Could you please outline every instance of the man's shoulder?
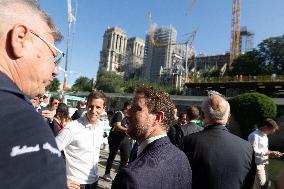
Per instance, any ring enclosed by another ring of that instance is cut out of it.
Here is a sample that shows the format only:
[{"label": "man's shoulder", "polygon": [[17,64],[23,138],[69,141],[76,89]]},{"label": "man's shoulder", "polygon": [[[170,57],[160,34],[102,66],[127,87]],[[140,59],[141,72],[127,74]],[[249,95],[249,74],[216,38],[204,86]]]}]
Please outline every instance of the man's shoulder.
[{"label": "man's shoulder", "polygon": [[[55,179],[53,185],[51,180],[48,188],[54,188],[55,184],[61,183],[62,188],[66,185],[64,176],[65,172],[64,163],[57,148],[54,138],[50,129],[40,114],[24,99],[13,94],[5,94],[0,100],[0,111],[2,112],[0,115],[0,142],[2,146],[0,149],[1,161],[6,163],[0,165],[5,173],[2,184],[11,181],[11,178],[22,178],[19,180],[14,180],[25,188],[34,188],[31,186],[35,186],[36,182],[41,183],[46,182],[45,178],[50,178],[54,174],[59,179]],[[62,182],[58,180],[63,178]],[[14,166],[14,170],[10,168]],[[23,174],[27,172],[28,174]]]},{"label": "man's shoulder", "polygon": [[[173,161],[181,161],[186,160],[186,157],[184,153],[174,145],[171,143],[168,137],[164,137],[155,141],[147,146],[143,153],[137,160],[140,161],[144,162],[145,159],[163,159],[164,161],[170,159]],[[138,166],[140,164],[136,162]]]},{"label": "man's shoulder", "polygon": [[73,130],[80,129],[84,128],[88,123],[85,117],[84,116],[77,119],[72,121],[67,124],[66,125],[65,127]]},{"label": "man's shoulder", "polygon": [[252,132],[251,132],[248,137],[249,138],[254,138],[261,137],[260,134],[261,133],[257,130],[256,130]]}]

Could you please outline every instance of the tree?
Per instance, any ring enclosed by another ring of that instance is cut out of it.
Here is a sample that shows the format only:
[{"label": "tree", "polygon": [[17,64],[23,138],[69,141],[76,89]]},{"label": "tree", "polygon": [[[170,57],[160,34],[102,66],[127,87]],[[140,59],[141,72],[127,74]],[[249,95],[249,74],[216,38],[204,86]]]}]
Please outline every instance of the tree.
[{"label": "tree", "polygon": [[60,85],[60,81],[56,78],[55,77],[49,86],[48,86],[46,90],[51,92],[55,92],[59,90]]},{"label": "tree", "polygon": [[283,36],[273,37],[266,39],[259,44],[258,46],[259,50],[259,55],[262,61],[262,62],[268,70],[271,75],[273,73],[283,75],[284,73],[284,34]]},{"label": "tree", "polygon": [[253,50],[253,51],[248,52],[239,56],[236,60],[236,64],[234,65],[233,69],[229,71],[229,75],[233,76],[238,75],[246,75],[244,76],[253,75],[261,75],[265,74],[266,71],[264,66],[262,63],[260,58],[259,57],[259,53],[257,50]]},{"label": "tree", "polygon": [[277,113],[277,107],[275,103],[272,99],[265,95],[257,93],[245,93],[229,99],[229,101],[231,108],[231,112],[234,119],[239,124],[240,128],[241,135],[245,140],[251,131],[252,132],[257,124],[261,124],[265,118],[270,118],[274,119],[276,117]]},{"label": "tree", "polygon": [[76,80],[72,87],[72,91],[91,91],[92,89],[92,79],[87,78],[87,77],[82,76],[77,79]]},{"label": "tree", "polygon": [[267,75],[275,74],[284,75],[284,34],[283,36],[273,37],[264,40],[256,47],[258,48],[239,56],[236,60],[236,63],[231,71],[228,72],[229,75],[262,75],[269,74]]},{"label": "tree", "polygon": [[98,74],[96,83],[95,88],[96,88],[105,92],[114,93],[118,93],[123,92],[124,81],[123,80],[123,76],[116,73],[117,72],[109,71],[99,71]]}]

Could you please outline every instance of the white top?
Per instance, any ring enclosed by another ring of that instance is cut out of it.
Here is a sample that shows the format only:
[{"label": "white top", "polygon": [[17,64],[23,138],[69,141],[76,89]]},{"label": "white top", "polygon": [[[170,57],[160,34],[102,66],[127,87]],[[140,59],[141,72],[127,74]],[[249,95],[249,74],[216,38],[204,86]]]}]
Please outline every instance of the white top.
[{"label": "white top", "polygon": [[168,135],[164,134],[163,135],[159,135],[157,136],[151,137],[145,140],[140,144],[139,144],[137,152],[137,158],[141,153],[148,145],[156,140],[166,136]]},{"label": "white top", "polygon": [[75,181],[81,184],[92,184],[98,180],[98,171],[97,164],[99,161],[100,146],[101,146],[103,139],[103,126],[98,119],[96,126],[94,127],[90,124],[86,116],[84,116],[66,125],[61,131],[56,138],[56,142],[60,151],[64,150],[66,160],[67,178],[71,180]]},{"label": "white top", "polygon": [[268,164],[268,159],[269,159],[268,155],[263,155],[268,152],[268,138],[266,134],[261,131],[257,129],[248,136],[248,141],[252,144],[255,154],[255,158],[256,164]]}]

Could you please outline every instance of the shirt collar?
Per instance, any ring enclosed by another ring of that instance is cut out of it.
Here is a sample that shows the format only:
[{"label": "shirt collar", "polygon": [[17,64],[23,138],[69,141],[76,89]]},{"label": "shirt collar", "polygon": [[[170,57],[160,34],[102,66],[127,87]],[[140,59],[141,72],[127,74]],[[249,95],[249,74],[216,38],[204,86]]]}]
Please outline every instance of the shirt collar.
[{"label": "shirt collar", "polygon": [[167,136],[166,134],[161,134],[163,135],[159,135],[152,137],[151,137],[145,140],[140,144],[139,143],[137,154],[137,158],[141,153],[148,145],[156,140],[161,138]]},{"label": "shirt collar", "polygon": [[29,99],[16,85],[9,77],[2,72],[0,70],[0,79],[1,83],[0,87],[0,91],[4,91],[7,92],[12,93],[23,99],[28,103],[31,105],[32,105]]},{"label": "shirt collar", "polygon": [[263,136],[267,136],[267,134],[258,129],[255,130],[259,133],[259,135]]},{"label": "shirt collar", "polygon": [[[85,114],[81,117],[82,121],[82,125],[84,125],[84,127],[88,128],[92,128],[92,125],[89,121],[86,114]],[[101,121],[98,119],[96,122],[96,127],[100,127],[101,125]]]}]

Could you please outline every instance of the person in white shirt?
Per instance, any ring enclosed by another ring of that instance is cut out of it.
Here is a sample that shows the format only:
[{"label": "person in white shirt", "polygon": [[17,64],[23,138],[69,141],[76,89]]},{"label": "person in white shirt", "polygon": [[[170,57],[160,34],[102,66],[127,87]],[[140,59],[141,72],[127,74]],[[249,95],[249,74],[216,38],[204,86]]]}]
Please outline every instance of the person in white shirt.
[{"label": "person in white shirt", "polygon": [[104,127],[103,123],[99,119],[100,115],[105,111],[106,97],[103,92],[94,91],[89,94],[87,98],[87,110],[86,114],[82,117],[66,125],[61,131],[56,138],[56,140],[59,150],[64,150],[66,158],[67,180],[67,184],[69,189],[78,189],[82,188],[87,189],[94,189],[98,188],[98,170],[97,165],[99,161],[99,157],[100,147],[103,140]]},{"label": "person in white shirt", "polygon": [[263,124],[259,125],[257,130],[253,131],[248,137],[248,140],[252,145],[254,149],[255,155],[255,161],[257,165],[256,180],[255,178],[254,188],[268,188],[268,171],[269,157],[281,157],[283,153],[276,151],[270,151],[268,148],[268,139],[267,135],[271,135],[272,134],[277,130],[278,130],[278,126],[276,122],[273,120],[269,118],[268,118],[264,120]]}]

